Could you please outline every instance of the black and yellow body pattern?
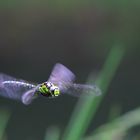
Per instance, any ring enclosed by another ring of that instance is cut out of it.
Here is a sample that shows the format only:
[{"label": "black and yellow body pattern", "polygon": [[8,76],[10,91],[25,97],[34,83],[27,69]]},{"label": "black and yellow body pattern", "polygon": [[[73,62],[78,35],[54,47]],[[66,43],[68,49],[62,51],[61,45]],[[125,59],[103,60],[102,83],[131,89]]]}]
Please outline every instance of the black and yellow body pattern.
[{"label": "black and yellow body pattern", "polygon": [[36,93],[36,94],[40,95],[40,94],[47,97],[54,97],[60,95],[60,91],[58,87],[58,86],[55,85],[51,82],[45,82],[41,84],[38,89]]}]

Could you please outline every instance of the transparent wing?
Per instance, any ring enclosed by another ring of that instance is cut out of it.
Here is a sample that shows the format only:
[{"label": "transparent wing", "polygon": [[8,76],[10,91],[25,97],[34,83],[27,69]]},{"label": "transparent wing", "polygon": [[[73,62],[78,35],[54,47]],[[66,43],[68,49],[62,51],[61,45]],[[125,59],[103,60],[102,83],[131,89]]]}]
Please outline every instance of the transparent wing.
[{"label": "transparent wing", "polygon": [[69,94],[75,96],[81,96],[82,93],[88,95],[93,95],[97,96],[101,95],[101,90],[95,85],[91,85],[77,84],[72,84],[68,86],[66,93],[63,94]]},{"label": "transparent wing", "polygon": [[36,88],[32,88],[34,89],[29,90],[22,95],[22,102],[26,105],[30,104],[30,103],[36,98],[38,97],[34,95],[36,94],[34,94],[36,90]]},{"label": "transparent wing", "polygon": [[67,68],[63,65],[59,63],[57,63],[54,67],[48,81],[49,81],[55,84],[59,87],[61,92],[65,92],[67,89],[67,85],[69,85],[73,83],[75,79],[75,75]]},{"label": "transparent wing", "polygon": [[21,100],[22,95],[27,92],[27,91],[36,87],[36,85],[32,84],[29,83],[23,80],[17,80],[16,78],[9,76],[5,74],[0,73],[0,96],[3,96],[8,98],[17,100]]},{"label": "transparent wing", "polygon": [[0,73],[0,82],[6,81],[10,80],[8,81],[12,80],[16,80],[16,78],[10,76],[3,73]]}]

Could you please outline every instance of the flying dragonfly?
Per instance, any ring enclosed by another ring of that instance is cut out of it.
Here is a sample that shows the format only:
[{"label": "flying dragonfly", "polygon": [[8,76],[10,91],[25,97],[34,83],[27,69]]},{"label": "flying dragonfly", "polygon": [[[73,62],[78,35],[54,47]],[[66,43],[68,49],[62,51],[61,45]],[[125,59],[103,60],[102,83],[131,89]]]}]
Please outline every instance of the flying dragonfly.
[{"label": "flying dragonfly", "polygon": [[75,77],[75,76],[68,68],[63,65],[59,63],[56,63],[54,67],[48,80],[49,81],[44,82],[40,84],[33,84],[24,80],[20,79],[17,79],[8,75],[1,73],[0,74],[0,95],[8,98],[22,101],[23,104],[27,105],[31,103],[34,99],[40,96],[44,96],[49,98],[53,98],[58,96],[62,94],[67,94],[80,97],[81,93],[89,94],[90,93],[97,96],[101,94],[101,92],[99,88],[95,85],[91,85],[81,84],[74,83]]}]

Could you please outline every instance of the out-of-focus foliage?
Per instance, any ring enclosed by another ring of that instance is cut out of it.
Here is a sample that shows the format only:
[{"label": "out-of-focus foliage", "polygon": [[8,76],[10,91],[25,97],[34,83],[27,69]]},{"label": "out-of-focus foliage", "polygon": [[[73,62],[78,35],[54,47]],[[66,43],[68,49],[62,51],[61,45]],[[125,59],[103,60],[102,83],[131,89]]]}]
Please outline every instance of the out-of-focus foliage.
[{"label": "out-of-focus foliage", "polygon": [[67,129],[65,136],[64,134],[64,140],[69,140],[74,139],[72,140],[77,140],[81,139],[83,135],[88,127],[89,124],[98,108],[99,104],[105,95],[107,91],[107,89],[120,63],[124,54],[124,50],[123,48],[119,46],[116,46],[112,48],[110,52],[102,70],[96,82],[99,86],[100,87],[103,94],[102,96],[97,98],[99,99],[95,99],[95,97],[89,96],[87,97],[83,95],[83,99],[82,96],[80,101],[79,99],[79,102],[76,108],[68,127],[68,131]]},{"label": "out-of-focus foliage", "polygon": [[[84,1],[74,0],[70,1],[66,0],[66,1],[62,0],[58,1],[57,0],[39,1],[38,0],[34,1],[33,0],[27,1],[21,1],[13,0],[11,1],[0,1],[1,11],[1,17],[2,21],[0,25],[7,27],[4,31],[6,36],[12,39],[22,39],[30,36],[31,31],[35,29],[35,28],[39,28],[44,27],[44,32],[47,28],[48,31],[53,33],[55,29],[59,29],[55,26],[60,26],[60,29],[66,28],[71,28],[69,27],[75,28],[77,35],[81,33],[81,36],[78,37],[79,39],[82,38],[84,42],[91,46],[95,44],[101,47],[106,47],[118,40],[126,44],[126,47],[133,47],[140,43],[139,40],[140,31],[139,28],[140,21],[139,17],[140,7],[140,1],[120,1],[122,0],[116,1],[90,0]],[[5,18],[10,22],[5,23]],[[12,47],[20,47],[16,45]],[[54,35],[55,40],[56,35]],[[10,34],[7,36],[6,34]],[[42,41],[44,40],[42,37]]]},{"label": "out-of-focus foliage", "polygon": [[[127,113],[124,115],[110,122],[109,122],[106,124],[102,126],[95,131],[92,136],[90,136],[84,140],[100,140],[98,139],[103,140],[125,140],[126,137],[125,137],[129,131],[127,131],[135,126],[139,126],[138,125],[140,126],[140,108],[139,108],[137,109],[136,109]],[[137,140],[140,138],[140,137],[136,139]]]},{"label": "out-of-focus foliage", "polygon": [[60,138],[60,129],[56,127],[52,126],[54,127],[49,127],[46,132],[45,139],[46,140],[59,140]]},{"label": "out-of-focus foliage", "polygon": [[[103,125],[108,119],[110,107],[115,104],[119,105],[121,111],[120,115],[133,109],[139,107],[140,91],[139,85],[140,57],[140,26],[140,20],[139,16],[140,10],[140,1],[126,1],[120,0],[116,1],[110,0],[105,1],[103,0],[51,0],[0,0],[0,71],[15,77],[39,83],[48,79],[51,69],[55,63],[59,62],[65,65],[73,71],[76,75],[78,82],[84,82],[91,71],[93,71],[93,76],[90,77],[91,81],[95,79],[100,79],[99,72],[101,75],[101,87],[103,91],[107,93],[98,98],[94,99],[93,108],[87,109],[84,104],[80,106],[85,109],[82,116],[85,124],[85,128],[74,128],[81,134],[83,135],[87,129],[87,134],[98,127]],[[46,139],[59,139],[59,135],[63,136],[71,115],[71,113],[78,99],[67,96],[61,96],[61,97],[53,100],[39,99],[34,102],[28,107],[24,107],[22,104],[8,100],[9,99],[0,98],[0,106],[5,107],[12,111],[11,118],[7,126],[6,120],[8,120],[9,114],[0,119],[3,123],[0,124],[0,138],[4,140],[3,135],[7,134],[7,140],[42,140],[46,133]],[[111,72],[116,70],[115,63],[121,56],[113,55],[109,63],[105,64],[109,69],[102,73],[102,67],[108,55],[110,50],[113,45],[117,45],[122,46],[125,50],[125,54],[120,66],[116,72],[110,77]],[[123,128],[119,131],[116,127],[111,127],[113,132],[112,134],[116,133],[121,139],[126,140],[126,135],[127,133],[130,140],[132,130]],[[111,130],[107,128],[113,123],[109,121],[107,125],[99,132],[94,131],[93,136],[87,138],[103,137],[100,135],[107,135],[108,140],[112,137],[108,135],[110,131]],[[109,120],[113,120],[112,117],[117,116],[117,112],[115,111],[110,115]],[[58,126],[60,129],[51,129],[48,131],[51,126]],[[96,106],[102,98],[101,106],[97,109]],[[78,121],[74,125],[78,123],[82,126],[84,125],[79,120],[79,118],[75,117]],[[118,119],[114,124],[119,123],[118,127],[121,126]],[[131,119],[127,121],[133,122],[133,118]],[[85,114],[90,111],[91,115]],[[78,109],[77,113],[82,114]],[[128,112],[128,116],[132,116]],[[0,114],[6,114],[3,112]],[[85,121],[87,118],[87,124]],[[133,127],[133,123],[130,127]]]},{"label": "out-of-focus foliage", "polygon": [[0,140],[6,140],[4,139],[6,134],[5,131],[5,130],[7,126],[8,121],[10,116],[10,112],[6,110],[2,109],[0,109]]}]

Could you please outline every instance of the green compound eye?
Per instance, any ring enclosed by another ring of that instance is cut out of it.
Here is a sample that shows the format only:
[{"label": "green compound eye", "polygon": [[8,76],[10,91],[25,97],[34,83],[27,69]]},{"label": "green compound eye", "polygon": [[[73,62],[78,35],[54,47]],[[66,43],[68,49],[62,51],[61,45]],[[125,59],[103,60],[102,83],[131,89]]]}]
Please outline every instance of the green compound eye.
[{"label": "green compound eye", "polygon": [[60,90],[57,88],[55,89],[54,90],[54,96],[58,96],[60,94]]},{"label": "green compound eye", "polygon": [[42,83],[39,88],[39,93],[40,91],[41,95],[48,97],[52,97],[57,96],[61,93],[60,92],[59,88],[50,82],[45,82],[47,83]]}]

